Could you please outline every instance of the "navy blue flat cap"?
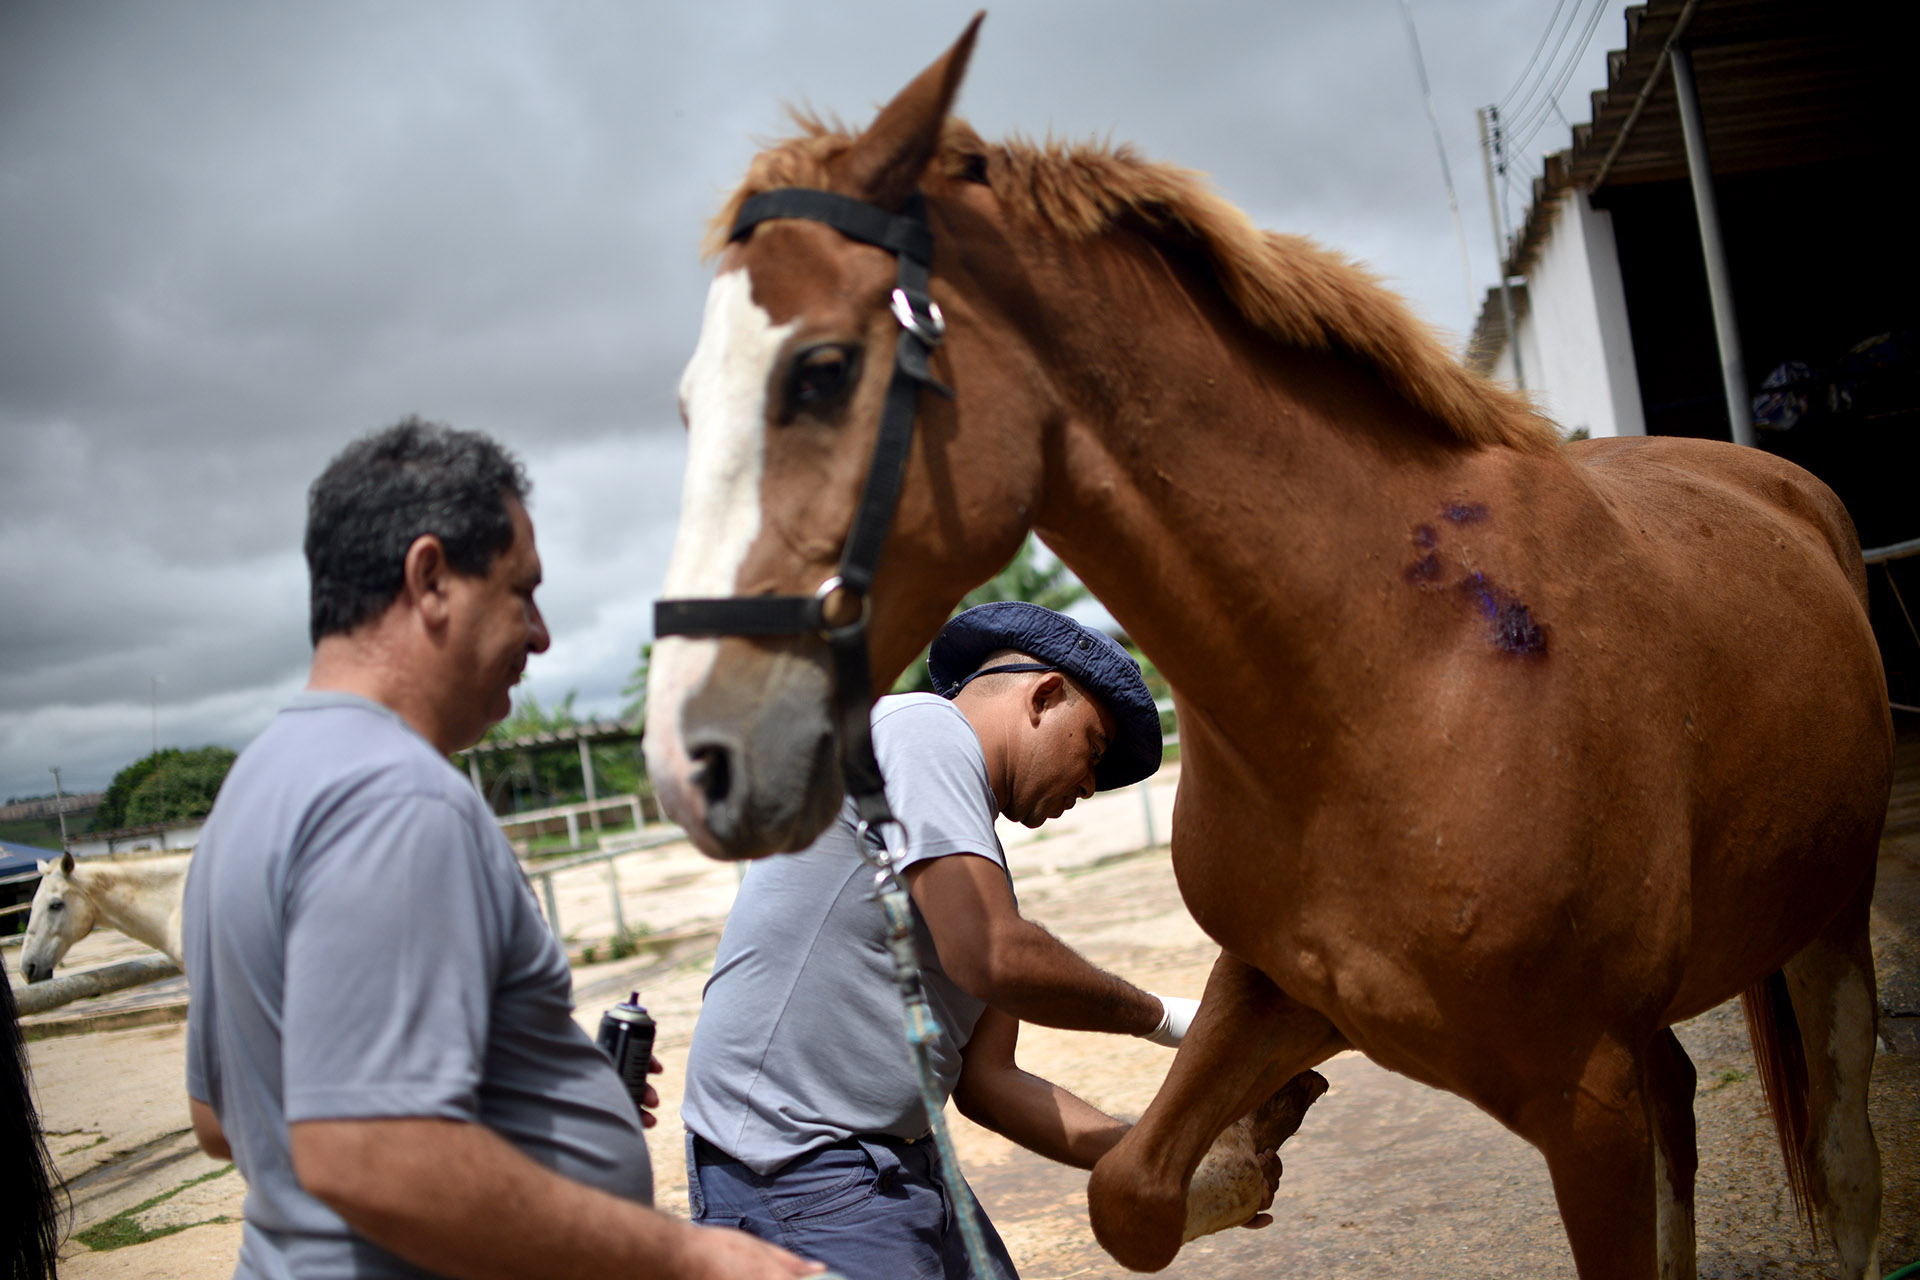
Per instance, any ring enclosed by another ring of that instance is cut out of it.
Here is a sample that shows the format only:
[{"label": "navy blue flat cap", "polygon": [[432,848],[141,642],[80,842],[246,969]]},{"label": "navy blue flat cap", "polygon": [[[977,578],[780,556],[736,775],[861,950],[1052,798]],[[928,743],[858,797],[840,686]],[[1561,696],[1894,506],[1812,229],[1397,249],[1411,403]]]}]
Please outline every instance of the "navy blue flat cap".
[{"label": "navy blue flat cap", "polygon": [[1095,771],[1097,790],[1108,790],[1143,780],[1158,770],[1163,752],[1159,715],[1136,662],[1114,639],[1054,611],[1023,601],[999,601],[976,606],[950,619],[933,643],[928,658],[934,691],[947,699],[955,696],[991,653],[1004,649],[1019,651],[1047,665],[1040,668],[1011,664],[1016,670],[1057,669],[1101,701],[1115,719],[1117,732]]}]

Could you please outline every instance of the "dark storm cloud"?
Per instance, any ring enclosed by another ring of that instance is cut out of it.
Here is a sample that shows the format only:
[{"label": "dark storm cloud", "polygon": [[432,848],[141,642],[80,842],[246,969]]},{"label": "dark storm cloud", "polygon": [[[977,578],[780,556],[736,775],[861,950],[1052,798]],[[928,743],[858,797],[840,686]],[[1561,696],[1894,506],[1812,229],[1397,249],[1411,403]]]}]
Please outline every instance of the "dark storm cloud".
[{"label": "dark storm cloud", "polygon": [[[156,685],[162,741],[245,741],[304,670],[305,583],[298,552],[305,484],[347,439],[413,411],[494,433],[524,455],[533,473],[556,648],[533,669],[542,699],[579,689],[583,707],[616,708],[670,547],[682,456],[674,384],[694,340],[707,274],[696,253],[703,224],[764,136],[785,132],[784,103],[808,104],[857,124],[954,39],[972,9],[952,3],[456,4],[16,3],[0,10],[0,600],[0,793],[40,790],[48,763],[93,786],[150,745]],[[1311,234],[1368,260],[1456,333],[1473,319],[1398,4],[1054,2],[995,9],[984,28],[960,109],[984,134],[1131,140],[1147,155],[1203,170],[1261,223]],[[1470,109],[1508,89],[1553,7],[1538,0],[1422,0],[1416,7],[1481,289],[1492,261]],[[1620,37],[1610,12],[1589,61]]]}]

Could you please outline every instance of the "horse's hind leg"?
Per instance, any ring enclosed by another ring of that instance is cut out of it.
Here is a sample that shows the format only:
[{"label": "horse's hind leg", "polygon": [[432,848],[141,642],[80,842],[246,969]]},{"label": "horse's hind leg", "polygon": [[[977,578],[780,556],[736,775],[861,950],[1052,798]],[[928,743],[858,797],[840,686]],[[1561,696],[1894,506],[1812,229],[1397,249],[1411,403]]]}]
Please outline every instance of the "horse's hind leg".
[{"label": "horse's hind leg", "polygon": [[1296,1003],[1262,973],[1222,952],[1210,976],[1200,1008],[1165,1080],[1140,1121],[1095,1167],[1088,1188],[1090,1220],[1097,1239],[1112,1256],[1133,1270],[1157,1270],[1169,1264],[1181,1246],[1190,1179],[1218,1134],[1288,1080],[1345,1047],[1345,1041],[1323,1016]]},{"label": "horse's hind leg", "polygon": [[1694,1280],[1696,1273],[1694,1187],[1698,1161],[1693,1101],[1698,1076],[1691,1061],[1670,1028],[1658,1032],[1645,1057],[1646,1105],[1654,1142],[1657,1239],[1660,1280]]},{"label": "horse's hind leg", "polygon": [[1813,1176],[1811,1190],[1835,1242],[1845,1280],[1877,1280],[1881,1184],[1879,1155],[1868,1117],[1868,1090],[1875,1055],[1877,996],[1867,925],[1873,885],[1871,878],[1847,908],[1783,968],[1805,1051],[1808,1089],[1804,1159]]}]

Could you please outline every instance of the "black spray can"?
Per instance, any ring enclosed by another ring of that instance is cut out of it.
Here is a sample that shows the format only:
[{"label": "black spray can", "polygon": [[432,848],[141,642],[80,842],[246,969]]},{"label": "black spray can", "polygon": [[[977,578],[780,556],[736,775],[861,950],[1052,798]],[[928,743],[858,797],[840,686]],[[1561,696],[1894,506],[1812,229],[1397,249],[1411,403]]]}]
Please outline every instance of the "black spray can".
[{"label": "black spray can", "polygon": [[638,992],[633,992],[627,1001],[617,1005],[603,1014],[598,1030],[597,1043],[610,1058],[637,1109],[642,1109],[655,1034],[655,1023],[645,1008],[638,1003]]}]

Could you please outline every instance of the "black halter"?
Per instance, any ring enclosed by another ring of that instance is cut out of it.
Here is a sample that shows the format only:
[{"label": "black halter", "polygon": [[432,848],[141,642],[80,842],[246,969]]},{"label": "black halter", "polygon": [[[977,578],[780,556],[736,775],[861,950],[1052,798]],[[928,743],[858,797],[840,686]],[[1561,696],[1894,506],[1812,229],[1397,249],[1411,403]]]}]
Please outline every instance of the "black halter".
[{"label": "black halter", "polygon": [[925,219],[923,198],[916,192],[897,216],[864,201],[821,190],[788,187],[763,193],[745,200],[729,236],[737,241],[762,220],[796,217],[825,223],[850,238],[888,250],[897,257],[898,275],[891,303],[901,329],[875,447],[857,511],[835,574],[811,596],[765,596],[655,601],[654,635],[771,637],[816,634],[828,641],[834,664],[835,701],[846,790],[855,799],[860,819],[873,827],[892,820],[870,736],[871,693],[867,636],[872,581],[895,511],[910,447],[919,387],[923,384],[951,399],[954,393],[933,377],[928,358],[944,334],[944,317],[927,292],[932,238]]}]

